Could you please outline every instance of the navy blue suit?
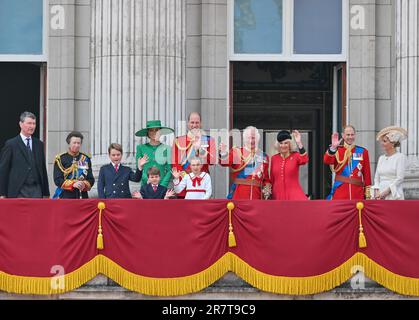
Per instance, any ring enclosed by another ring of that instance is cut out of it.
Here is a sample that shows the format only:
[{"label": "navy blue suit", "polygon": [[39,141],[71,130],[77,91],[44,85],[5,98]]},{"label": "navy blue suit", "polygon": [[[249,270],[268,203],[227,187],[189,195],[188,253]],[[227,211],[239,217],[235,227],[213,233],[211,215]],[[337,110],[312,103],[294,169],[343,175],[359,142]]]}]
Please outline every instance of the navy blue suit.
[{"label": "navy blue suit", "polygon": [[143,185],[140,190],[141,195],[143,198],[144,199],[164,199],[165,196],[167,191],[167,188],[159,184],[155,192],[151,184],[146,184],[148,185]]},{"label": "navy blue suit", "polygon": [[112,163],[101,167],[99,172],[98,185],[97,184],[99,198],[132,198],[131,193],[129,187],[129,181],[138,182],[140,181],[143,172],[138,169],[134,172],[131,168],[126,166],[120,165],[117,173]]}]

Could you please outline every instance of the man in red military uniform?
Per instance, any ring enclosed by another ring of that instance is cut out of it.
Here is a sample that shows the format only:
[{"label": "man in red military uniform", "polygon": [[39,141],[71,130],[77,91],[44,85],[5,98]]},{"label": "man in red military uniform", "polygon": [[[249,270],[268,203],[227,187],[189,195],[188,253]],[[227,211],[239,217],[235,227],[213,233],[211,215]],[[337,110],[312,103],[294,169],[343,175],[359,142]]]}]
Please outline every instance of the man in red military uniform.
[{"label": "man in red military uniform", "polygon": [[243,138],[244,146],[240,148],[234,146],[228,153],[226,145],[220,143],[220,165],[231,168],[231,178],[232,184],[227,199],[259,199],[268,198],[271,193],[271,186],[269,178],[269,156],[257,147],[260,137],[257,128],[253,127],[247,127],[243,133]]},{"label": "man in red military uniform", "polygon": [[[215,141],[212,137],[203,134],[201,128],[201,118],[200,114],[196,112],[192,112],[188,118],[188,131],[187,135],[177,137],[174,142],[172,153],[172,168],[176,168],[181,174],[180,179],[191,172],[190,164],[190,160],[196,157],[200,158],[202,162],[202,172],[206,172],[209,173],[209,165],[214,165],[217,161]],[[180,198],[184,198],[187,192],[183,191],[177,195]]]},{"label": "man in red military uniform", "polygon": [[[326,152],[324,156],[324,163],[330,166],[331,170],[335,173],[335,180],[331,192],[327,198],[336,200],[341,199],[370,199],[371,177],[370,165],[368,152],[365,148],[355,145],[355,136],[356,134],[354,126],[346,126],[342,135],[344,137],[339,140],[339,134],[335,132],[332,136],[332,144]],[[344,145],[341,146],[342,139],[344,140]]]}]

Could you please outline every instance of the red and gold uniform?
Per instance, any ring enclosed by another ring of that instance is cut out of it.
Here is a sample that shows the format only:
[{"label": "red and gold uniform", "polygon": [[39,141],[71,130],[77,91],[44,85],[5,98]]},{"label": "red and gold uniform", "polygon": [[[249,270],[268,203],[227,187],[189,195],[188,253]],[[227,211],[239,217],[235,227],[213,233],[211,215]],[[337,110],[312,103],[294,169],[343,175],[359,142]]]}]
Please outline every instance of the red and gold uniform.
[{"label": "red and gold uniform", "polygon": [[335,181],[330,194],[327,199],[331,200],[346,199],[370,199],[371,175],[369,157],[367,149],[354,145],[339,146],[335,153],[329,148],[324,156],[324,163],[330,166],[332,172],[335,172]]},{"label": "red and gold uniform", "polygon": [[227,198],[230,199],[262,199],[262,190],[266,185],[270,185],[269,174],[269,158],[267,154],[260,150],[254,150],[252,151],[244,147],[241,148],[233,147],[227,155],[220,155],[220,163],[222,166],[231,168],[231,180],[232,184],[230,188],[230,192]]},{"label": "red and gold uniform", "polygon": [[[195,139],[192,133],[188,133],[187,135],[181,136],[176,138],[173,145],[172,158],[172,167],[176,169],[181,172],[180,180],[187,174],[191,173],[190,160],[195,157],[199,157],[202,161],[203,166],[201,171],[209,173],[209,165],[214,165],[217,161],[215,141],[212,137],[205,135],[200,136],[201,141],[199,149],[195,149],[193,144]],[[185,198],[186,192],[184,191],[177,195],[180,198]]]}]

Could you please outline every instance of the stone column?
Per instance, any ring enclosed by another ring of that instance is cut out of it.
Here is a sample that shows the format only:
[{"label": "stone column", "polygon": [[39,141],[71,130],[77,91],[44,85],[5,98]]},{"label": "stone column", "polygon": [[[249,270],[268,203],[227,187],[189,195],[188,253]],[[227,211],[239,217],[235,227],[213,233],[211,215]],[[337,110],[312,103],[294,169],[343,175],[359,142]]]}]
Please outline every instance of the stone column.
[{"label": "stone column", "polygon": [[[187,56],[186,62],[187,86],[186,105],[188,112],[195,111],[201,112],[203,128],[210,134],[212,130],[228,128],[229,113],[227,84],[229,80],[228,69],[227,34],[228,13],[226,0],[209,1],[197,0],[186,0],[187,16],[186,34]],[[213,185],[213,195],[217,198],[225,198],[227,192],[228,170],[217,165],[210,168]]]},{"label": "stone column", "polygon": [[91,53],[90,57],[91,73],[91,149],[95,169],[104,163],[108,162],[107,149],[111,142],[121,143],[124,149],[125,163],[135,163],[135,146],[142,141],[134,136],[135,132],[144,126],[147,120],[160,119],[164,125],[176,128],[178,121],[185,119],[185,11],[185,0],[91,0]]},{"label": "stone column", "polygon": [[365,13],[365,28],[359,29],[355,29],[349,28],[349,70],[348,74],[349,90],[348,122],[356,127],[357,131],[357,144],[366,147],[369,151],[371,162],[371,169],[375,172],[375,121],[377,80],[376,67],[376,0],[350,0],[350,9],[354,6],[361,6]]},{"label": "stone column", "polygon": [[402,143],[401,151],[408,156],[410,166],[408,170],[405,184],[406,192],[406,197],[419,199],[419,119],[418,115],[419,101],[419,38],[419,6],[417,0],[397,0],[396,5],[396,76],[395,93],[396,121],[397,125],[407,129],[409,136],[408,140]]},{"label": "stone column", "polygon": [[71,130],[80,130],[86,138],[83,144],[83,151],[90,152],[89,88],[90,76],[89,68],[90,14],[90,0],[50,0],[48,10],[48,21],[58,13],[62,14],[59,19],[61,25],[60,28],[52,28],[49,23],[48,52],[48,83],[47,128],[48,132],[47,141],[47,155],[51,193],[55,192],[52,171],[55,155],[66,151],[68,147],[65,138]]}]

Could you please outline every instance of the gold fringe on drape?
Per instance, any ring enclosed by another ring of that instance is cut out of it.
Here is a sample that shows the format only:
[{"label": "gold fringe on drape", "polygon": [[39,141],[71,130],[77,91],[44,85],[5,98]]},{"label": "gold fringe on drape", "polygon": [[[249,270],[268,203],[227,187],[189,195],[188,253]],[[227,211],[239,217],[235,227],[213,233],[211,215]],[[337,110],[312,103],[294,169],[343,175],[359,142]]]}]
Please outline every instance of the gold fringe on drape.
[{"label": "gold fringe on drape", "polygon": [[51,283],[58,284],[57,277],[26,277],[12,275],[0,272],[0,290],[11,293],[48,295],[64,293],[76,289],[92,279],[98,274],[103,274],[113,280],[126,289],[147,295],[164,296],[172,296],[183,295],[197,292],[209,286],[223,276],[226,272],[231,271],[253,286],[263,291],[279,294],[298,295],[314,294],[330,290],[342,284],[353,276],[352,267],[359,266],[366,276],[394,292],[405,295],[419,296],[419,279],[401,276],[391,272],[378,264],[362,253],[357,253],[337,268],[323,274],[306,277],[293,277],[269,275],[254,268],[233,253],[228,252],[211,266],[201,272],[188,276],[172,278],[154,278],[137,275],[126,270],[105,256],[99,255],[78,269],[61,277],[63,287],[54,287]]}]

